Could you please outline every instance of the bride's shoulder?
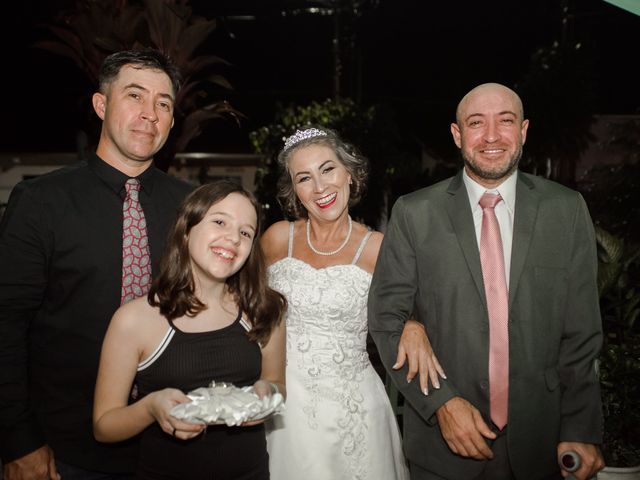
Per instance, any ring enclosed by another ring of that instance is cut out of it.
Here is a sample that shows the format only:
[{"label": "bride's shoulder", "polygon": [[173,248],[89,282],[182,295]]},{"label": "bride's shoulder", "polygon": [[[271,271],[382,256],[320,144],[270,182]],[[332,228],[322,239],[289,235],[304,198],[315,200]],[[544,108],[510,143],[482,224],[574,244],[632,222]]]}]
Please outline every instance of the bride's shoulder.
[{"label": "bride's shoulder", "polygon": [[362,268],[370,273],[374,270],[383,237],[382,233],[371,229],[365,225],[359,224],[359,230],[361,230],[361,238],[363,238],[369,234],[369,235],[364,246],[360,257],[357,263]]},{"label": "bride's shoulder", "polygon": [[278,221],[270,226],[262,235],[260,241],[267,265],[270,265],[287,256],[290,227],[290,222],[286,221]]}]

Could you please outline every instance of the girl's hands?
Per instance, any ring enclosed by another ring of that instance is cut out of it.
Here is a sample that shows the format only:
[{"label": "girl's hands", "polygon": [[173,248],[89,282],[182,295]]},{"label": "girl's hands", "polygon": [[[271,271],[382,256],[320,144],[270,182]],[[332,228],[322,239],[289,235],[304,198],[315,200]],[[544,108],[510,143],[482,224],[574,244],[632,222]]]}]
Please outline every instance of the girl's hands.
[{"label": "girl's hands", "polygon": [[195,437],[199,435],[206,429],[207,425],[201,424],[188,423],[171,416],[169,413],[174,406],[183,403],[188,403],[192,400],[178,389],[169,388],[154,392],[149,395],[149,412],[155,419],[164,432],[184,441]]}]

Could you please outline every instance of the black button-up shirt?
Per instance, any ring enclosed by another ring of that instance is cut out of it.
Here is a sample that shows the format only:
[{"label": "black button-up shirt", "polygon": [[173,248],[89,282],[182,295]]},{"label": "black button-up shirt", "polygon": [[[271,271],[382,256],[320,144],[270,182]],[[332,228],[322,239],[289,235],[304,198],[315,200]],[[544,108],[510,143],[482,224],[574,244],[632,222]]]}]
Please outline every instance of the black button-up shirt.
[{"label": "black button-up shirt", "polygon": [[[111,317],[120,304],[122,265],[122,206],[128,177],[92,154],[86,161],[19,184],[15,187],[0,225],[0,452],[5,463],[22,456],[47,443],[51,446],[56,457],[65,462],[85,469],[109,472],[131,472],[135,467],[136,441],[112,445],[98,443],[93,439],[92,424],[93,394],[102,341]],[[157,273],[167,233],[179,205],[193,187],[150,166],[139,178],[141,184],[140,201],[146,217],[153,271]]]}]

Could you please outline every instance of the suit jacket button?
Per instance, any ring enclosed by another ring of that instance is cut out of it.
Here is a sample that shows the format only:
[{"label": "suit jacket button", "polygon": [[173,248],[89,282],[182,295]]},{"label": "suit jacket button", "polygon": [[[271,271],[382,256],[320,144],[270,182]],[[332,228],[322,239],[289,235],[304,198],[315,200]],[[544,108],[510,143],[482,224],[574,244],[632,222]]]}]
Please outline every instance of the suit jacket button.
[{"label": "suit jacket button", "polygon": [[481,389],[484,390],[488,389],[489,385],[487,381],[482,381],[480,384]]}]

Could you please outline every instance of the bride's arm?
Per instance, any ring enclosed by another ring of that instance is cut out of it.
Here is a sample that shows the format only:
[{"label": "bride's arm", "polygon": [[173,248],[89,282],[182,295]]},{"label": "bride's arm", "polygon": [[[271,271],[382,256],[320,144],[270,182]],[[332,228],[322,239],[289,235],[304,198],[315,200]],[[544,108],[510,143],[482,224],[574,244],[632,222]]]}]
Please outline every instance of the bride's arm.
[{"label": "bride's arm", "polygon": [[[419,373],[420,389],[427,396],[429,387],[429,378],[434,389],[440,388],[439,377],[447,378],[432,348],[424,325],[419,321],[409,318],[405,323],[399,342],[396,360],[392,368],[398,371],[408,362],[406,379],[409,384]],[[363,254],[361,263],[365,264],[367,269],[373,270],[376,263],[383,237],[381,233],[375,232],[371,237]]]},{"label": "bride's arm", "polygon": [[[286,399],[285,373],[286,361],[286,351],[285,322],[283,319],[278,325],[274,326],[273,330],[266,345],[262,346],[262,370],[260,379],[254,387],[260,397],[279,391]],[[257,384],[261,384],[259,389]]]}]

